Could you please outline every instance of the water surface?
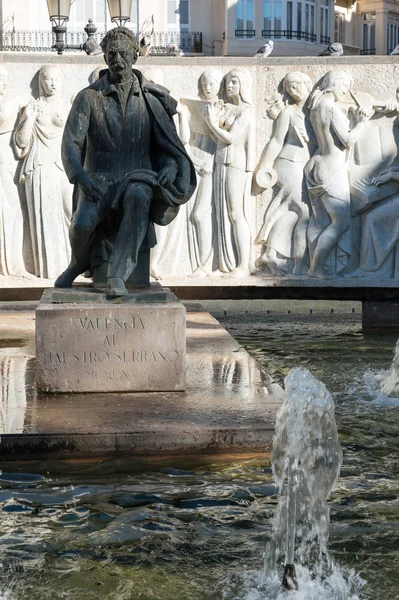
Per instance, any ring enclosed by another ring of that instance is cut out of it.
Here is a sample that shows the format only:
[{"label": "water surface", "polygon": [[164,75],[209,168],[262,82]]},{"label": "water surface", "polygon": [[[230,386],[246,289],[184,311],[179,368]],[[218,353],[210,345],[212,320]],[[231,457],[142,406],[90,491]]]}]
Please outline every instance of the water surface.
[{"label": "water surface", "polygon": [[[0,591],[7,600],[105,599],[110,600],[160,599],[165,600],[261,600],[263,592],[257,589],[265,545],[270,534],[277,498],[267,455],[248,459],[175,459],[168,461],[133,461],[129,459],[86,462],[18,463],[3,465],[3,474],[0,478]],[[216,310],[217,315],[230,332],[280,383],[292,367],[303,365],[325,383],[334,396],[339,435],[345,456],[339,484],[331,500],[330,550],[359,598],[367,600],[398,600],[399,593],[399,400],[386,398],[379,390],[379,377],[390,365],[397,334],[362,334],[358,314],[272,314]]]}]

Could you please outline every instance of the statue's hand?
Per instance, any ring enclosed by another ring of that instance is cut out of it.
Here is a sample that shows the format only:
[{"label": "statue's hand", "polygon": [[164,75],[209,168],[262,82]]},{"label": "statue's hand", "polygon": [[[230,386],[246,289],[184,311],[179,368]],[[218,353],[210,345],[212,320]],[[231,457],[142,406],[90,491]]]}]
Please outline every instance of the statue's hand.
[{"label": "statue's hand", "polygon": [[384,112],[388,112],[389,113],[398,111],[398,104],[394,102],[389,102],[387,103],[386,103],[383,109]]},{"label": "statue's hand", "polygon": [[360,122],[366,122],[372,117],[374,113],[374,109],[370,107],[363,106],[359,106],[357,110]]},{"label": "statue's hand", "polygon": [[372,184],[377,187],[382,184],[387,183],[391,178],[390,172],[388,171],[372,179]]},{"label": "statue's hand", "polygon": [[26,105],[25,110],[25,114],[27,118],[36,118],[37,114],[37,108],[36,101],[34,100],[30,100],[28,104]]},{"label": "statue's hand", "polygon": [[75,183],[78,183],[84,193],[89,200],[93,202],[99,202],[102,198],[102,192],[100,186],[90,177],[86,173],[82,172],[77,177]]},{"label": "statue's hand", "polygon": [[177,172],[177,166],[175,165],[170,165],[166,167],[165,167],[158,173],[157,180],[160,185],[165,186],[166,186],[174,182],[176,178]]}]

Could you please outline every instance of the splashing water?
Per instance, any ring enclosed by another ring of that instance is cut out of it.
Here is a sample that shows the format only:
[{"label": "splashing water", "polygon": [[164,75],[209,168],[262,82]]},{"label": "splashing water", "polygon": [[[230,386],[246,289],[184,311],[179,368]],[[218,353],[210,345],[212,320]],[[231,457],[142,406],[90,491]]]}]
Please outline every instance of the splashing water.
[{"label": "splashing water", "polygon": [[399,397],[399,340],[398,338],[395,348],[394,353],[394,357],[390,368],[385,377],[381,383],[381,391],[387,396],[392,396]]},{"label": "splashing water", "polygon": [[[355,600],[357,596],[351,594],[352,583],[348,583],[341,572],[333,563],[327,549],[329,529],[329,509],[327,505],[328,496],[337,483],[342,463],[342,454],[334,414],[334,402],[325,385],[304,368],[294,368],[285,379],[286,396],[277,416],[276,429],[271,457],[274,476],[281,495],[275,518],[272,539],[266,551],[264,575],[257,589],[264,592],[259,598],[273,598],[277,600],[292,597],[292,592],[283,591],[278,574],[278,565],[283,561],[285,568],[283,586],[288,590],[300,590],[294,594],[296,598],[313,598],[335,600]],[[297,572],[298,582],[297,586],[294,564],[300,564]]]}]

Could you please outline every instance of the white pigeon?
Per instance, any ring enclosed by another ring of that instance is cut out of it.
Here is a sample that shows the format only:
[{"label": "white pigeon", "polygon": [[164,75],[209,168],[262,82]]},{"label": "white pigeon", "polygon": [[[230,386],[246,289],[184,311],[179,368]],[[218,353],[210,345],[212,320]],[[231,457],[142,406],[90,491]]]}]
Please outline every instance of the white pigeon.
[{"label": "white pigeon", "polygon": [[399,55],[399,43],[390,54],[391,55]]},{"label": "white pigeon", "polygon": [[185,56],[185,55],[179,46],[175,43],[171,43],[166,46],[166,53],[169,55],[174,56],[178,56],[180,57]]},{"label": "white pigeon", "polygon": [[259,48],[255,55],[254,54],[254,58],[265,58],[269,56],[272,52],[274,47],[274,43],[271,39],[269,41]]},{"label": "white pigeon", "polygon": [[329,44],[322,52],[317,55],[320,56],[333,56],[337,57],[343,55],[343,52],[344,53],[342,44],[341,44],[337,42],[332,42],[334,43]]},{"label": "white pigeon", "polygon": [[148,57],[151,47],[151,37],[149,34],[145,34],[140,40],[139,47],[139,55],[142,56]]}]

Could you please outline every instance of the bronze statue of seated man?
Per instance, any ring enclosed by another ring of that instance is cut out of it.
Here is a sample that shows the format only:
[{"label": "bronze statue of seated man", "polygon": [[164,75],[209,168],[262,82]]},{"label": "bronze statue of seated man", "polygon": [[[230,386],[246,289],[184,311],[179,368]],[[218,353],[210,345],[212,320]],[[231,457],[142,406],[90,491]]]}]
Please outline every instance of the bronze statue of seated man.
[{"label": "bronze statue of seated man", "polygon": [[[127,294],[126,282],[137,267],[140,252],[147,250],[156,244],[154,224],[167,225],[175,218],[181,205],[188,201],[195,189],[195,170],[177,134],[173,121],[177,103],[165,88],[146,80],[139,71],[131,68],[137,59],[138,47],[136,38],[127,28],[117,27],[106,34],[101,44],[108,70],[101,72],[99,80],[81,91],[75,99],[65,127],[62,149],[63,163],[69,179],[75,186],[75,208],[69,233],[72,251],[71,264],[56,280],[55,287],[71,287],[75,277],[95,267],[100,255],[107,263],[108,292],[113,295]],[[101,246],[109,248],[107,252],[98,251]]]}]

